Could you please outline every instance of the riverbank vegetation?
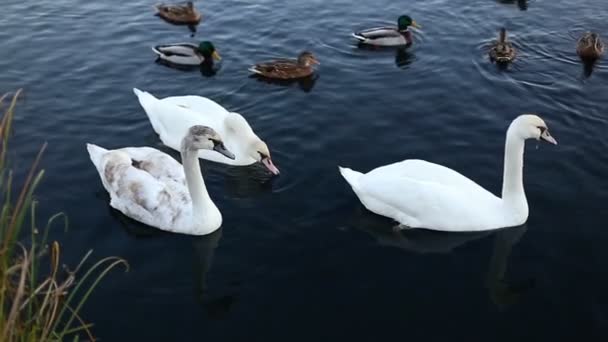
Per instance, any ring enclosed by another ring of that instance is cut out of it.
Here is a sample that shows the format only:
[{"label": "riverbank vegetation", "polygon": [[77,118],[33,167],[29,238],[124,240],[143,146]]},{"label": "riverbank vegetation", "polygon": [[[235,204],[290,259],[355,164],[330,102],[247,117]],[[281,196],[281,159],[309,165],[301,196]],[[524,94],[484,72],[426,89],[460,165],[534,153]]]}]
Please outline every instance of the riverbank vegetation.
[{"label": "riverbank vegetation", "polygon": [[30,342],[76,340],[95,340],[90,324],[81,315],[82,307],[96,287],[108,272],[119,265],[128,267],[126,261],[117,257],[108,257],[93,263],[90,259],[92,249],[85,253],[79,264],[72,268],[62,265],[61,258],[62,247],[60,243],[49,238],[49,229],[68,228],[68,219],[62,212],[42,221],[38,220],[35,191],[42,180],[45,172],[39,168],[41,159],[47,147],[45,143],[33,161],[24,181],[18,184],[14,178],[16,171],[11,169],[9,147],[15,110],[21,91],[15,93],[0,96],[0,113],[3,113],[0,123],[0,341],[9,342],[17,341]]}]

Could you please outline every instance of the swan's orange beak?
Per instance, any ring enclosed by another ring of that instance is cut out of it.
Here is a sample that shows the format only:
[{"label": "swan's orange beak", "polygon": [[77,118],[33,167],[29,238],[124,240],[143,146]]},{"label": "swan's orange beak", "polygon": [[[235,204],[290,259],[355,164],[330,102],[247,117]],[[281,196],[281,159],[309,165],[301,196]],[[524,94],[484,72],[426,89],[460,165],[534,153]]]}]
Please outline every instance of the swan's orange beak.
[{"label": "swan's orange beak", "polygon": [[264,157],[261,161],[264,166],[274,175],[279,175],[280,171],[279,170],[273,163],[270,157]]}]

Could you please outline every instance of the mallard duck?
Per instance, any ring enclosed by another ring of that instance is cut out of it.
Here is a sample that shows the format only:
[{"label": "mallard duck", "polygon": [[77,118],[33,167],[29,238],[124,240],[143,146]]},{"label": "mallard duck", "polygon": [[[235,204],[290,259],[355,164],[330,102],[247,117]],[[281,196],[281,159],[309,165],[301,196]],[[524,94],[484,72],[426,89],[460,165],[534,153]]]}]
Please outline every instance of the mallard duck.
[{"label": "mallard duck", "polygon": [[201,14],[194,7],[192,2],[189,1],[184,4],[159,4],[155,6],[155,10],[156,9],[159,16],[168,21],[172,23],[178,24],[195,25],[199,23],[201,19]]},{"label": "mallard duck", "polygon": [[396,27],[380,27],[368,29],[353,33],[353,37],[357,39],[360,44],[364,44],[378,46],[410,46],[413,42],[412,35],[409,29],[410,26],[416,28],[422,28],[409,16],[403,15],[398,18],[397,22],[398,26]]},{"label": "mallard duck", "polygon": [[190,43],[181,43],[153,46],[153,51],[157,54],[159,59],[176,65],[191,66],[201,65],[205,62],[212,62],[214,58],[219,61],[221,58],[212,43],[208,41],[204,41],[197,45]]},{"label": "mallard duck", "polygon": [[586,60],[595,60],[599,58],[603,54],[604,50],[604,45],[598,34],[590,32],[586,32],[577,42],[577,53],[581,59]]},{"label": "mallard duck", "polygon": [[499,35],[499,39],[495,42],[493,44],[489,52],[490,58],[494,61],[500,63],[506,63],[511,62],[515,58],[516,54],[516,50],[512,47],[511,43],[507,41],[506,36],[506,29],[501,27]]},{"label": "mallard duck", "polygon": [[320,64],[319,62],[311,52],[305,51],[299,54],[298,59],[282,59],[256,64],[249,69],[253,73],[258,74],[265,77],[277,79],[295,79],[310,76],[314,71],[313,64]]}]

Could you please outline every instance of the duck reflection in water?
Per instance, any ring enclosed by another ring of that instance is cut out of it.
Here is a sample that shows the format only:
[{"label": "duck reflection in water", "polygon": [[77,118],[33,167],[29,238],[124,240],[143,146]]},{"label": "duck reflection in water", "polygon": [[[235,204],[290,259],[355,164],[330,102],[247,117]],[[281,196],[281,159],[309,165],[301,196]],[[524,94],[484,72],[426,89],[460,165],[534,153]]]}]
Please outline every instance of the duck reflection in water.
[{"label": "duck reflection in water", "polygon": [[221,67],[221,63],[215,63],[212,61],[205,61],[199,65],[191,66],[174,64],[162,59],[158,58],[155,61],[157,64],[177,70],[187,72],[191,72],[197,70],[201,73],[202,76],[207,77],[211,77],[215,76]]},{"label": "duck reflection in water", "polygon": [[522,295],[534,287],[534,279],[528,279],[517,282],[510,282],[506,279],[509,257],[513,246],[518,243],[527,230],[526,225],[502,229],[478,232],[445,232],[421,229],[413,229],[395,230],[393,221],[366,211],[362,206],[360,212],[355,215],[354,227],[371,235],[379,244],[398,248],[420,254],[448,254],[468,243],[494,235],[494,247],[487,273],[485,284],[489,292],[489,296],[492,301],[499,309],[503,309],[521,299]]},{"label": "duck reflection in water", "polygon": [[408,51],[407,49],[403,48],[398,48],[396,51],[395,59],[395,63],[398,67],[402,69],[406,69],[413,61],[413,54]]},{"label": "duck reflection in water", "polygon": [[528,8],[528,1],[526,0],[498,0],[499,3],[506,4],[513,4],[517,3],[518,8],[522,11],[526,11]]},{"label": "duck reflection in water", "polygon": [[270,78],[255,74],[250,75],[249,78],[255,79],[259,82],[263,83],[276,85],[285,87],[289,87],[297,84],[300,89],[306,93],[309,93],[313,88],[317,80],[320,76],[316,73],[306,77],[294,79],[278,79]]},{"label": "duck reflection in water", "polygon": [[597,61],[598,60],[584,60],[582,61],[583,67],[583,77],[585,78],[589,78],[592,74],[596,65]]},{"label": "duck reflection in water", "polygon": [[358,43],[356,48],[369,51],[395,51],[395,64],[398,68],[405,69],[414,61],[414,54],[408,48],[412,46],[412,42],[405,46],[395,47],[387,47],[370,45],[366,44]]}]

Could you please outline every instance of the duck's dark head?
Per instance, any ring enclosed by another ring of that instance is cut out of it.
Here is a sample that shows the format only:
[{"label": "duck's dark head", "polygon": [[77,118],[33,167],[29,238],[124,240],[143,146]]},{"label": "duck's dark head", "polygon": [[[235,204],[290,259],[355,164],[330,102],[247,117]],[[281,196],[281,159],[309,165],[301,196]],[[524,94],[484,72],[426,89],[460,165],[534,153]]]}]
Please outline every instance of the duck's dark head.
[{"label": "duck's dark head", "polygon": [[219,61],[221,58],[214,46],[211,42],[207,41],[204,41],[200,43],[198,47],[198,51],[207,59],[213,58],[214,59]]},{"label": "duck's dark head", "polygon": [[407,30],[409,26],[411,26],[415,28],[421,28],[410,16],[406,15],[403,15],[398,18],[398,30],[403,31]]},{"label": "duck's dark head", "polygon": [[298,57],[298,64],[305,66],[310,66],[314,64],[320,64],[318,60],[316,58],[312,53],[308,51],[303,51]]}]

